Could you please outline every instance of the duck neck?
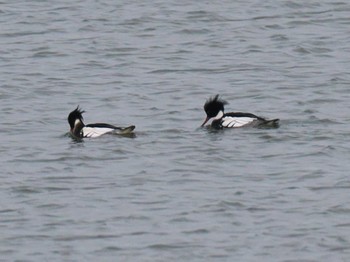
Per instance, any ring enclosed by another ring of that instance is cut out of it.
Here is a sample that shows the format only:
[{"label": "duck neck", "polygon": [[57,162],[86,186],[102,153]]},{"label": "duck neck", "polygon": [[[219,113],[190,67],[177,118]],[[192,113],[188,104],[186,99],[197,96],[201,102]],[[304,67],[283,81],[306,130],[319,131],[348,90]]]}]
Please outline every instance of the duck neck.
[{"label": "duck neck", "polygon": [[71,132],[74,136],[78,137],[82,137],[82,132],[81,132],[84,126],[85,126],[83,122],[79,119],[77,119],[74,124],[74,126],[71,130]]}]

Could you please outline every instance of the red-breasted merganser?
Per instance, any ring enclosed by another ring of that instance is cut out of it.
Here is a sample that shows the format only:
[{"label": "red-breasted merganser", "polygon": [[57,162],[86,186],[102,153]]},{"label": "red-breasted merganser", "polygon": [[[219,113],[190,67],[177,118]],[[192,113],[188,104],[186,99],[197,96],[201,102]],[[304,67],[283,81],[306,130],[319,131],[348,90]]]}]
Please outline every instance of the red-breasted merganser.
[{"label": "red-breasted merganser", "polygon": [[131,133],[135,129],[134,125],[127,127],[119,127],[112,125],[103,123],[99,123],[84,125],[83,118],[82,114],[86,111],[82,111],[78,106],[75,110],[70,113],[68,117],[68,121],[70,126],[70,133],[73,137],[82,138],[93,138],[98,137],[102,135],[110,133],[111,134],[122,134],[122,135]]},{"label": "red-breasted merganser", "polygon": [[228,104],[226,101],[219,98],[219,94],[207,100],[204,106],[204,110],[207,116],[205,120],[201,126],[204,126],[209,120],[213,118],[211,125],[212,127],[217,129],[230,128],[235,128],[247,126],[260,127],[270,127],[277,128],[279,125],[279,119],[268,120],[250,113],[234,112],[224,113],[224,105]]}]

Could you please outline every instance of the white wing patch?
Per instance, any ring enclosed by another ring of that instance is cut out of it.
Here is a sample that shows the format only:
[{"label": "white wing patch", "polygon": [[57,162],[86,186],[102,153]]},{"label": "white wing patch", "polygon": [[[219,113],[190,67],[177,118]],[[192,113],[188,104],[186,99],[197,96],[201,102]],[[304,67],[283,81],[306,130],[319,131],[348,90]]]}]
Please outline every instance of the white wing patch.
[{"label": "white wing patch", "polygon": [[110,133],[115,131],[115,129],[109,128],[90,127],[89,127],[85,127],[82,129],[83,137],[92,138],[98,137],[107,133]]},{"label": "white wing patch", "polygon": [[245,117],[235,117],[227,116],[222,119],[222,123],[221,123],[223,127],[229,127],[227,128],[236,127],[241,127],[245,125],[249,124],[256,120],[257,120],[257,118]]}]

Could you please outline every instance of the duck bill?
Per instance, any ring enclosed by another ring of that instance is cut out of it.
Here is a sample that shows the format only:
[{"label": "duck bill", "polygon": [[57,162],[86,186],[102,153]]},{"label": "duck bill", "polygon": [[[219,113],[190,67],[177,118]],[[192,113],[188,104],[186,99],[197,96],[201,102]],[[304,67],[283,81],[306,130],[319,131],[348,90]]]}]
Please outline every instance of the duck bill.
[{"label": "duck bill", "polygon": [[202,127],[208,122],[210,118],[208,117],[206,117],[206,118],[201,126]]}]

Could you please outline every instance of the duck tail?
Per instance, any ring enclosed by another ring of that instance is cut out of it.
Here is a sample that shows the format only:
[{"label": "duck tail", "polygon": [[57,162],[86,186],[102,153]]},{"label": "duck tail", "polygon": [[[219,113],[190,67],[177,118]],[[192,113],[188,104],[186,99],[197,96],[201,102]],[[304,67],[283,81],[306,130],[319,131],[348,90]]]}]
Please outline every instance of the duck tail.
[{"label": "duck tail", "polygon": [[270,120],[266,120],[263,124],[264,127],[269,128],[278,128],[279,126],[279,121],[281,120],[277,119],[274,119]]},{"label": "duck tail", "polygon": [[129,134],[132,133],[132,132],[135,128],[135,126],[133,125],[123,128],[121,128],[118,132],[118,134],[123,134],[121,135],[125,134]]}]

